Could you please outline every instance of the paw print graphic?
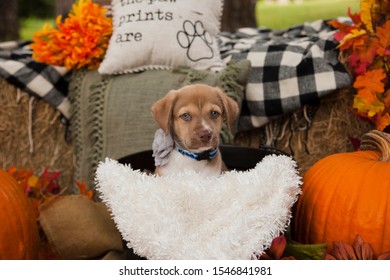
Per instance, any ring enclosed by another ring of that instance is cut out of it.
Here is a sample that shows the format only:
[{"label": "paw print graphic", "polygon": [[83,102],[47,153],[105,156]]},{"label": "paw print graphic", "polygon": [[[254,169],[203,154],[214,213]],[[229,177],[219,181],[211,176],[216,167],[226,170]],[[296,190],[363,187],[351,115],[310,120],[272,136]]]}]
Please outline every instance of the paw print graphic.
[{"label": "paw print graphic", "polygon": [[210,47],[213,42],[212,38],[209,32],[205,31],[202,21],[197,21],[193,23],[187,19],[183,24],[183,29],[177,33],[177,39],[179,44],[182,48],[187,49],[187,56],[190,60],[195,62],[204,59],[209,59],[213,58],[214,54],[213,49]]}]

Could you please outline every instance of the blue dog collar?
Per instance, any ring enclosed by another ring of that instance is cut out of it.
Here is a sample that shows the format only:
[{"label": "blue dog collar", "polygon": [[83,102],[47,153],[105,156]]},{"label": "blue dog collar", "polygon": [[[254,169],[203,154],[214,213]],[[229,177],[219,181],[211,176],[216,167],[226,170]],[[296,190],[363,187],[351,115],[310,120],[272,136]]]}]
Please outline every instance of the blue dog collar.
[{"label": "blue dog collar", "polygon": [[205,160],[209,160],[213,158],[214,158],[218,151],[218,148],[217,148],[213,150],[208,150],[200,153],[196,153],[186,150],[176,146],[176,150],[183,155],[191,158],[198,161]]}]

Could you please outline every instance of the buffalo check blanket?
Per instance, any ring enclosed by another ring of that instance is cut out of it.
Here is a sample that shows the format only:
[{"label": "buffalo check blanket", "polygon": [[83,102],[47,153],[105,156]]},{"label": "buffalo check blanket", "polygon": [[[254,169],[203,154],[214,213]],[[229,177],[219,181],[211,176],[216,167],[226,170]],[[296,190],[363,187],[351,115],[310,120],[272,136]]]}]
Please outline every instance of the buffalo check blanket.
[{"label": "buffalo check blanket", "polygon": [[[351,81],[350,77],[338,59],[337,43],[333,38],[334,31],[323,19],[290,28],[286,30],[278,31],[268,29],[246,28],[239,29],[233,33],[221,33],[221,54],[224,61],[246,59],[251,60],[251,68],[239,123],[239,130],[245,130],[261,126],[273,119],[294,111],[306,105],[315,105],[320,98],[340,88],[350,85]],[[346,17],[337,20],[347,21]]]},{"label": "buffalo check blanket", "polygon": [[[231,32],[221,33],[220,49],[221,55],[224,61],[247,59],[251,61],[251,68],[239,121],[239,131],[246,130],[262,126],[273,119],[295,111],[305,105],[313,105],[318,103],[320,98],[340,88],[350,85],[351,80],[347,72],[338,60],[337,43],[333,38],[334,30],[322,20],[310,22],[281,31],[259,28],[244,28]],[[68,89],[69,73],[62,67],[56,67],[39,63],[31,58],[32,53],[27,42],[21,44],[13,42],[0,44],[0,76],[12,84],[26,91],[32,95],[42,98],[59,110],[67,120],[70,116],[70,103],[67,97]]]},{"label": "buffalo check blanket", "polygon": [[69,77],[68,72],[64,67],[60,67],[39,63],[32,59],[32,52],[29,46],[29,42],[5,42],[0,44],[0,77],[4,79],[9,83],[25,91],[33,96],[43,99],[59,110],[66,119],[70,119],[70,103],[67,97],[68,89],[68,83]]}]

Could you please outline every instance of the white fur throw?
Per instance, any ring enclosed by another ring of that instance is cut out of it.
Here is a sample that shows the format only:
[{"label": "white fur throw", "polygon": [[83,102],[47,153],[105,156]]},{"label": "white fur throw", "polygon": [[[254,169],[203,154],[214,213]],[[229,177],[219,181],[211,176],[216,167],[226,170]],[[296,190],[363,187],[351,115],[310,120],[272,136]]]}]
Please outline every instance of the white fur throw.
[{"label": "white fur throw", "polygon": [[272,240],[285,230],[291,218],[291,208],[300,192],[301,179],[297,171],[296,161],[286,156],[268,155],[252,169],[244,172],[230,171],[218,177],[206,177],[192,172],[182,173],[161,177],[146,174],[138,170],[134,170],[128,165],[123,165],[114,160],[107,159],[99,164],[96,174],[96,182],[102,198],[112,212],[113,218],[124,240],[128,241],[128,247],[133,248],[136,253],[149,259],[251,259],[256,254],[260,254],[270,245]]}]

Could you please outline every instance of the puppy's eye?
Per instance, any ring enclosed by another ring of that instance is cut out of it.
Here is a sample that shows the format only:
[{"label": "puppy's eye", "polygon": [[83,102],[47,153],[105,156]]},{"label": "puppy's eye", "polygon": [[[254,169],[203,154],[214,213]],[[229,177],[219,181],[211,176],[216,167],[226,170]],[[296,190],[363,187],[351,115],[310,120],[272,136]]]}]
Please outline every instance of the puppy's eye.
[{"label": "puppy's eye", "polygon": [[190,114],[186,113],[183,114],[179,117],[185,121],[190,121],[192,118]]},{"label": "puppy's eye", "polygon": [[210,114],[211,118],[213,119],[217,119],[220,115],[220,113],[216,111],[212,111]]}]

